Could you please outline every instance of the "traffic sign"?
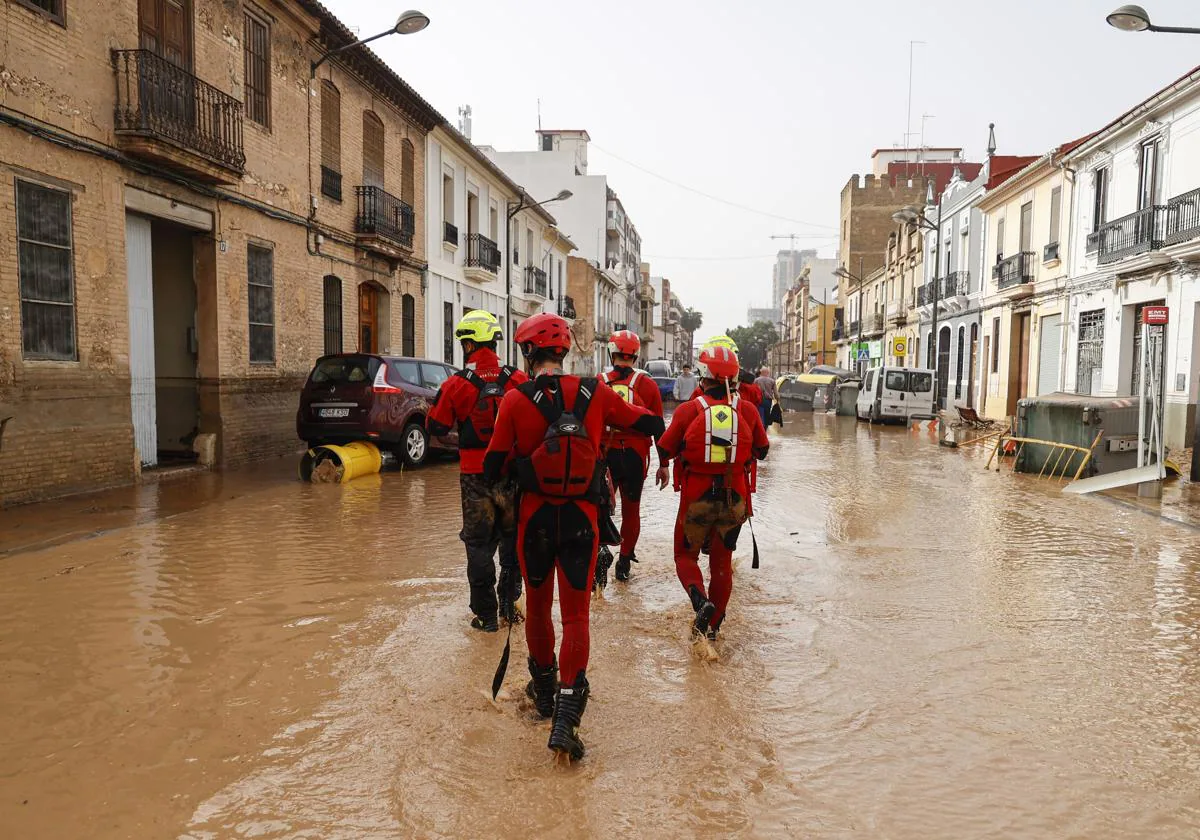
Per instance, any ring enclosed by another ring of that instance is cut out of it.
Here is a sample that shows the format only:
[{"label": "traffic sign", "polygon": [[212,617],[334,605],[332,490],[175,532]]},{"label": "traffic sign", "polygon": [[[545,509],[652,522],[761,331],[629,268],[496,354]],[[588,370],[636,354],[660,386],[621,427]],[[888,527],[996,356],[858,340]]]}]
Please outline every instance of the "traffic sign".
[{"label": "traffic sign", "polygon": [[902,337],[893,338],[893,355],[900,357],[905,356],[907,348],[906,339]]},{"label": "traffic sign", "polygon": [[1166,325],[1169,321],[1169,308],[1165,306],[1145,306],[1142,311],[1142,315],[1143,323],[1147,325]]},{"label": "traffic sign", "polygon": [[869,349],[863,348],[858,351],[857,360],[860,361],[869,361],[870,357],[869,353]]}]

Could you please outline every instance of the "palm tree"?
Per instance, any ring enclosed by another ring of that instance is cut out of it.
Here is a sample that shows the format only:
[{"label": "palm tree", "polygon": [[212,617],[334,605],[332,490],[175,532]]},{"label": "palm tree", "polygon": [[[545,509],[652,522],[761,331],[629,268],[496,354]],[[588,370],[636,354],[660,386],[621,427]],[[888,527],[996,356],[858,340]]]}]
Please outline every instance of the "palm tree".
[{"label": "palm tree", "polygon": [[685,357],[689,364],[692,360],[692,352],[693,338],[695,334],[701,327],[703,320],[703,314],[689,306],[683,313],[679,321],[680,329],[688,334],[688,339],[686,343]]}]

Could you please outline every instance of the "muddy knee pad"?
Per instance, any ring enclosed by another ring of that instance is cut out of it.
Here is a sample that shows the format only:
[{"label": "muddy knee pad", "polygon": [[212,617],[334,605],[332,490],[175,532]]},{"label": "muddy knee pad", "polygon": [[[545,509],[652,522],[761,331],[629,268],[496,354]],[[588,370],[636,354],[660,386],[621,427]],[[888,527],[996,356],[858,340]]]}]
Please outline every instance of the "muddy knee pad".
[{"label": "muddy knee pad", "polygon": [[706,495],[687,504],[684,511],[683,526],[684,543],[690,548],[702,545],[709,532],[717,523],[720,510],[719,503],[710,498]]},{"label": "muddy knee pad", "polygon": [[738,493],[732,492],[729,498],[729,503],[722,503],[718,512],[715,526],[724,546],[732,551],[736,546],[740,530],[746,519],[746,502]]},{"label": "muddy knee pad", "polygon": [[496,523],[496,510],[494,501],[488,489],[483,483],[481,476],[471,475],[460,476],[463,522],[460,538],[464,543],[480,545],[488,543],[493,539]]},{"label": "muddy knee pad", "polygon": [[590,572],[597,548],[596,533],[591,517],[577,505],[569,502],[559,508],[559,522],[560,526],[558,552],[559,562],[571,587],[580,591],[588,591],[591,585]]},{"label": "muddy knee pad", "polygon": [[530,586],[534,588],[540,587],[551,575],[558,550],[556,505],[544,504],[533,513],[525,524],[521,549]]}]

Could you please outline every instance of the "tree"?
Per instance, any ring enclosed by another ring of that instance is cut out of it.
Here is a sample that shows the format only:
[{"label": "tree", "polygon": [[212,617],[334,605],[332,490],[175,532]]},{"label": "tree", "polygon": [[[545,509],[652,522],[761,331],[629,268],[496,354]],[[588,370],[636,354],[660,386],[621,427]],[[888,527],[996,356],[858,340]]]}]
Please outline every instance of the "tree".
[{"label": "tree", "polygon": [[701,328],[703,320],[703,313],[689,307],[684,312],[680,320],[680,325],[683,330],[693,335]]},{"label": "tree", "polygon": [[774,326],[766,321],[758,321],[748,327],[740,326],[727,333],[738,346],[740,363],[743,368],[750,371],[755,371],[767,360],[769,348],[780,340],[778,333]]}]

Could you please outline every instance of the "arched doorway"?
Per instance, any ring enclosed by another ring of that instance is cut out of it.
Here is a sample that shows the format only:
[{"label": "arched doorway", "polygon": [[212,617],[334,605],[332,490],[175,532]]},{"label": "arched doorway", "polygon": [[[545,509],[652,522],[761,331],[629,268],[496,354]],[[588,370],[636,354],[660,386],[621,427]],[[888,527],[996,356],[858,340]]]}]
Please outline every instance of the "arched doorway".
[{"label": "arched doorway", "polygon": [[939,329],[938,339],[937,362],[937,403],[943,410],[946,406],[946,398],[948,386],[948,377],[950,364],[951,342],[951,330],[949,326],[944,326]]},{"label": "arched doorway", "polygon": [[365,283],[359,286],[359,332],[358,351],[365,353],[379,353],[379,290],[372,285]]}]

